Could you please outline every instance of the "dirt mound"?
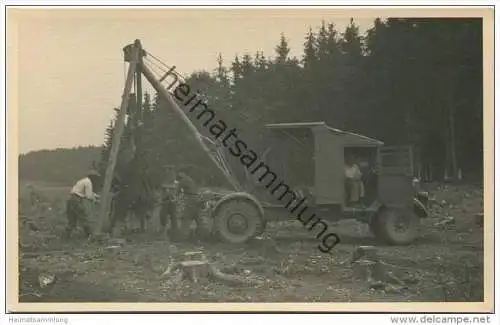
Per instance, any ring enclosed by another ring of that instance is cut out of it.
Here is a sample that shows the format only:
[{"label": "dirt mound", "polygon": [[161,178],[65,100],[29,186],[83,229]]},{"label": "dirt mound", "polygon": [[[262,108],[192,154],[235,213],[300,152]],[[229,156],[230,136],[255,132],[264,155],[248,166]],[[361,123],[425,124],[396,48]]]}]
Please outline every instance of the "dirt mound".
[{"label": "dirt mound", "polygon": [[[78,280],[78,275],[70,271],[45,275],[38,269],[21,268],[19,276],[19,281],[20,285],[19,290],[20,293],[19,298],[19,302],[124,302],[137,301],[137,297],[133,294],[129,292],[120,292],[115,288],[104,283],[95,284]],[[41,282],[44,276],[50,278],[54,277],[53,281],[45,286]]]}]

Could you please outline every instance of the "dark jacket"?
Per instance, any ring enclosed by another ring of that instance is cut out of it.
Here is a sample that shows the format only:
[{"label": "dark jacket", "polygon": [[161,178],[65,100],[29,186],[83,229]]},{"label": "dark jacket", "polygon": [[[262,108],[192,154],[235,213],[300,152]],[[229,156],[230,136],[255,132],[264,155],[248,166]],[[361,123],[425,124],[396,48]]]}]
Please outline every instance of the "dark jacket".
[{"label": "dark jacket", "polygon": [[189,194],[196,194],[197,192],[197,188],[195,183],[192,178],[187,175],[183,173],[179,173],[178,178],[179,183],[179,187],[184,190],[184,193]]}]

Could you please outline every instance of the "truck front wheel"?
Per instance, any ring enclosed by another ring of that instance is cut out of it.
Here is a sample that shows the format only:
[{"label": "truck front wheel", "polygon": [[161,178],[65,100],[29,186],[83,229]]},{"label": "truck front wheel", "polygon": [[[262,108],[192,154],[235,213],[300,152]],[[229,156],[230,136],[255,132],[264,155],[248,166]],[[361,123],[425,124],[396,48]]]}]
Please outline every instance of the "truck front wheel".
[{"label": "truck front wheel", "polygon": [[258,207],[252,201],[242,198],[236,197],[221,203],[221,205],[216,209],[214,217],[214,229],[216,234],[222,241],[233,244],[241,244],[256,236],[260,232],[262,231],[262,217]]},{"label": "truck front wheel", "polygon": [[420,218],[411,210],[403,209],[385,208],[377,214],[373,223],[370,227],[377,238],[385,243],[392,245],[407,245],[412,243],[417,237],[420,224]]}]

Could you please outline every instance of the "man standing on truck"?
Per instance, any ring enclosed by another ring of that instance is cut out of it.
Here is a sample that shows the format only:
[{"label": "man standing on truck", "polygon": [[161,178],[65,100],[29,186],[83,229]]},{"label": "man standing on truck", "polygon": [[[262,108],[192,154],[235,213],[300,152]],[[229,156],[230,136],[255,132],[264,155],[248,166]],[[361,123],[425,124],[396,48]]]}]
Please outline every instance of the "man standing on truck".
[{"label": "man standing on truck", "polygon": [[88,238],[92,233],[89,223],[89,218],[92,213],[94,203],[96,203],[99,197],[94,191],[99,186],[100,176],[97,171],[92,170],[87,175],[87,176],[79,180],[73,187],[70,192],[70,195],[67,201],[66,210],[66,215],[68,220],[68,224],[66,228],[66,236],[70,238],[72,231],[76,228],[78,224],[82,227]]},{"label": "man standing on truck", "polygon": [[344,168],[346,181],[345,183],[347,200],[347,205],[352,205],[360,202],[360,201],[364,196],[364,185],[362,181],[362,174],[359,167],[356,163],[353,155],[347,155]]}]

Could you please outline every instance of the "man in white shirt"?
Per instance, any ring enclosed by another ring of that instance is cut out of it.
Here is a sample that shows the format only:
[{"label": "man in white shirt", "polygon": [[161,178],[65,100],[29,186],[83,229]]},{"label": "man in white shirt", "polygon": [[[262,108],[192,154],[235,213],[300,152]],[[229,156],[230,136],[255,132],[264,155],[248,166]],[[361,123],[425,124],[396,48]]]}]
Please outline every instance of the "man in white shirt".
[{"label": "man in white shirt", "polygon": [[364,186],[362,180],[362,174],[352,155],[347,155],[344,168],[345,171],[347,200],[348,204],[352,204],[359,203],[360,199],[364,197]]},{"label": "man in white shirt", "polygon": [[72,231],[76,228],[78,224],[82,227],[88,238],[91,234],[91,229],[88,220],[92,210],[92,205],[97,201],[99,197],[94,191],[98,184],[101,176],[95,171],[90,171],[85,178],[80,179],[71,189],[69,198],[67,202],[66,211],[68,222],[66,229],[66,232],[68,239],[71,235]]}]

